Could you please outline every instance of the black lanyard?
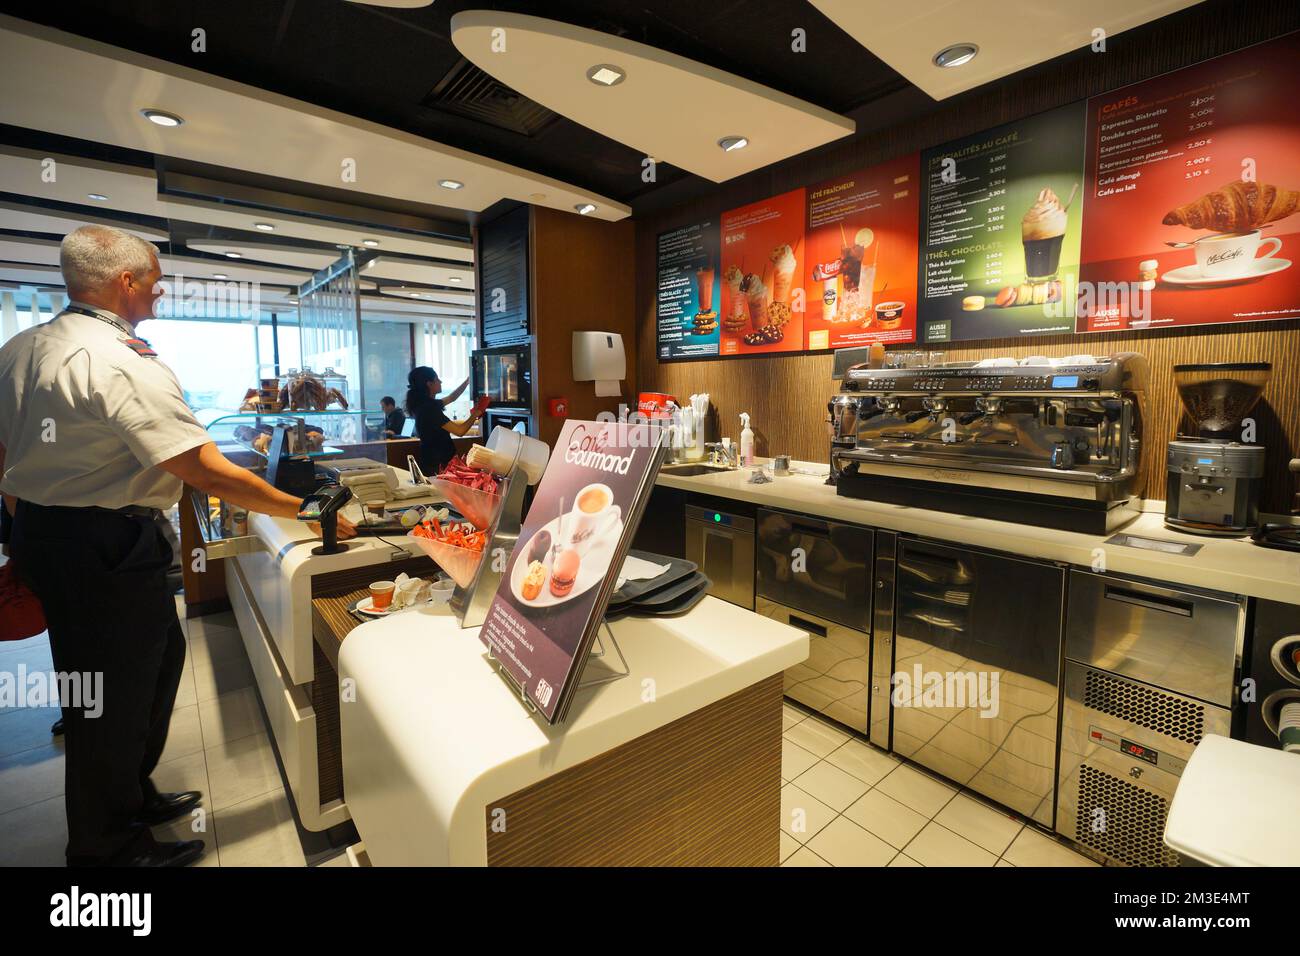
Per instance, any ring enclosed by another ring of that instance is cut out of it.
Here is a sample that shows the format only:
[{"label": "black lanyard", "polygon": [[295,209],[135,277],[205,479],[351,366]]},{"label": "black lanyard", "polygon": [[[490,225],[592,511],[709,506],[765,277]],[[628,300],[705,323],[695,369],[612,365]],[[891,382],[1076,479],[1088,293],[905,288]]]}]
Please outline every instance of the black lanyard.
[{"label": "black lanyard", "polygon": [[134,339],[138,338],[129,327],[123,328],[126,323],[122,320],[115,321],[106,317],[91,309],[69,304],[64,309],[65,312],[71,312],[95,318],[102,322],[109,325],[126,334],[129,338]]}]

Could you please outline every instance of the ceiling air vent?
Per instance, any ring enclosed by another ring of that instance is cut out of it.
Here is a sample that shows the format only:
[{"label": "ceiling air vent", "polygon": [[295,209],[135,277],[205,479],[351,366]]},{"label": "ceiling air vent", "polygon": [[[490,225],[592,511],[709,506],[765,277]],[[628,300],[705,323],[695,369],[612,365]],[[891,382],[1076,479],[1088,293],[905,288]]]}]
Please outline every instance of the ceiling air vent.
[{"label": "ceiling air vent", "polygon": [[421,101],[423,106],[482,122],[507,131],[531,137],[538,133],[557,118],[556,114],[501,83],[468,61],[462,58]]}]

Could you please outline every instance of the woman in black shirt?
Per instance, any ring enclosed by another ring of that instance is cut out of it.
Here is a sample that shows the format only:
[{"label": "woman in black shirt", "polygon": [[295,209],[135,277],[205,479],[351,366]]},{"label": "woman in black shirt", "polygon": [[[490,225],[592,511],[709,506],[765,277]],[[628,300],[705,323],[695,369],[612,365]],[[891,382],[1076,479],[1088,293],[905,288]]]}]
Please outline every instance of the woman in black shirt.
[{"label": "woman in black shirt", "polygon": [[415,429],[420,441],[417,460],[421,469],[426,475],[433,476],[445,468],[455,455],[452,436],[464,436],[482,414],[474,409],[466,420],[452,422],[445,414],[445,405],[458,399],[469,384],[468,379],[446,396],[440,398],[441,383],[436,372],[428,366],[418,366],[409,373],[405,406],[407,415],[415,419]]}]

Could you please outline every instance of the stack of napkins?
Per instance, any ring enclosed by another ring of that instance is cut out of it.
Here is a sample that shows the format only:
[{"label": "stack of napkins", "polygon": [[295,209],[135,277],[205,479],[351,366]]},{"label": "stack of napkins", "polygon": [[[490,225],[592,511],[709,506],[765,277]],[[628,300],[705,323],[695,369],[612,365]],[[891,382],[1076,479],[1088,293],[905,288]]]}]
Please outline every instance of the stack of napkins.
[{"label": "stack of napkins", "polygon": [[391,500],[395,495],[398,485],[396,476],[388,466],[381,465],[374,469],[363,471],[359,470],[341,474],[339,478],[339,483],[350,489],[356,499],[363,502],[375,500]]}]

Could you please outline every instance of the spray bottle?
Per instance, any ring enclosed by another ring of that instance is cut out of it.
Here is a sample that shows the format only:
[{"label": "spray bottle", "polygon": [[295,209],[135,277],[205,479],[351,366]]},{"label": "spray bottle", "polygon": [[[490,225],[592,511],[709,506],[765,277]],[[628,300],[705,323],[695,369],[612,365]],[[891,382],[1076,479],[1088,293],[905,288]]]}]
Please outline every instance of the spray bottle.
[{"label": "spray bottle", "polygon": [[739,460],[743,466],[752,466],[754,462],[754,434],[749,425],[750,417],[749,413],[740,413],[741,426]]}]

